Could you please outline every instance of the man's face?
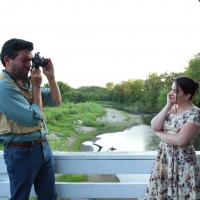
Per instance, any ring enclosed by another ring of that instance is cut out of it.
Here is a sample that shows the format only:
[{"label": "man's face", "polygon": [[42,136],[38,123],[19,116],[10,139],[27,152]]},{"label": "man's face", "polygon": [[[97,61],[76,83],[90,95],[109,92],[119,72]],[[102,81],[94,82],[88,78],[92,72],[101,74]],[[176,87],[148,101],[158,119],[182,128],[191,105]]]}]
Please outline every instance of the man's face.
[{"label": "man's face", "polygon": [[[31,61],[33,57],[32,52],[28,50],[21,50],[23,51],[19,51],[17,56],[16,56],[14,60],[9,59],[9,63],[6,67],[8,66],[8,71],[16,80],[17,81],[19,80],[27,77],[31,67]],[[7,71],[7,68],[6,69]]]}]

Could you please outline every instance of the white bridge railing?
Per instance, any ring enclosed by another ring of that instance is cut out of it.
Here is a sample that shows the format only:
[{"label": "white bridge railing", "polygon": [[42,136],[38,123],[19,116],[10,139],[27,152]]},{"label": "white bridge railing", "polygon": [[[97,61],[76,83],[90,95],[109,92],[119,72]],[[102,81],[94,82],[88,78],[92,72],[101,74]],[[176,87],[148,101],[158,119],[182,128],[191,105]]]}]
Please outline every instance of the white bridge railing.
[{"label": "white bridge railing", "polygon": [[[53,152],[56,164],[56,174],[138,174],[150,174],[152,169],[156,153],[154,150],[149,152]],[[139,182],[134,181],[132,182],[91,182],[80,182],[76,183],[66,182],[56,182],[58,197],[63,198],[143,198],[146,190],[147,185],[147,181],[143,181]],[[4,162],[3,156],[3,152],[0,150],[0,200],[8,199],[10,193],[8,176],[6,170],[6,166]],[[36,197],[33,188],[31,192],[31,197]],[[197,155],[200,161],[200,151],[196,151]]]}]

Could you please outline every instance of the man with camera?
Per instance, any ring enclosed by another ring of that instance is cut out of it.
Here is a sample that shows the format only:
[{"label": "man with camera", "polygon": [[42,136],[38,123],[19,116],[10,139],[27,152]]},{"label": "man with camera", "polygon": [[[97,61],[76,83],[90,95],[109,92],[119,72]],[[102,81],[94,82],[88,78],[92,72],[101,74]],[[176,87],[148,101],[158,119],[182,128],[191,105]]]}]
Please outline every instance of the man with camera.
[{"label": "man with camera", "polygon": [[[32,186],[33,184],[38,200],[57,200],[57,194],[55,186],[54,161],[53,155],[46,136],[48,130],[42,110],[43,105],[51,106],[51,107],[60,105],[62,101],[60,91],[55,79],[54,72],[54,67],[50,58],[46,59],[41,58],[38,53],[33,57],[32,53],[33,49],[33,43],[25,40],[13,38],[5,42],[2,47],[1,54],[1,62],[5,68],[0,75],[0,137],[4,142],[4,159],[7,166],[7,170],[9,175],[11,196],[9,200],[28,200]],[[48,80],[50,88],[45,88],[41,87],[42,79],[41,69]],[[31,68],[31,61],[34,67]],[[39,66],[43,66],[40,70]],[[28,75],[30,71],[30,77]]]}]

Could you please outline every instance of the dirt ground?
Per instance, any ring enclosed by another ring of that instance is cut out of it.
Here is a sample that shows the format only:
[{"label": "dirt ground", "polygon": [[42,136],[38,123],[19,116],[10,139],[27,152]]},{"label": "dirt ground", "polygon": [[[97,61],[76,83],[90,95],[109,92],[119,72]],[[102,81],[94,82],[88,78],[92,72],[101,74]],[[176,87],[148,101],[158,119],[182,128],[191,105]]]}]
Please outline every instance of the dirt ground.
[{"label": "dirt ground", "polygon": [[[123,122],[125,127],[126,128],[127,128],[133,125],[137,125],[142,123],[142,119],[141,116],[132,114],[126,113],[122,111],[119,111],[115,109],[110,108],[106,108],[106,114],[103,116],[97,119],[98,122],[102,122],[115,124]],[[82,126],[84,127],[80,127],[80,128],[83,132],[87,133],[94,130],[96,128],[90,127]],[[128,121],[125,120],[127,115],[128,116],[130,117],[130,120]]]}]

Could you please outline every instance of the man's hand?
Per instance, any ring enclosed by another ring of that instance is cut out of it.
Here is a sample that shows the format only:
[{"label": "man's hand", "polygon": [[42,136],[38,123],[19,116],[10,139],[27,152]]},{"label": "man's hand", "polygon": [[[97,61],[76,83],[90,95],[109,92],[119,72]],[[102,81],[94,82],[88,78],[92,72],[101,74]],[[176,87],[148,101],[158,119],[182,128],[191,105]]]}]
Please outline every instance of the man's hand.
[{"label": "man's hand", "polygon": [[44,66],[42,69],[43,69],[43,73],[47,78],[48,80],[52,80],[50,79],[54,78],[54,67],[52,62],[50,58],[44,58],[47,59],[48,63],[45,68]]},{"label": "man's hand", "polygon": [[42,79],[41,70],[38,68],[33,67],[32,71],[31,72],[31,84],[33,85],[40,86],[42,83]]}]

